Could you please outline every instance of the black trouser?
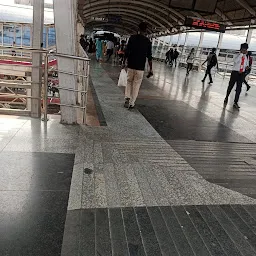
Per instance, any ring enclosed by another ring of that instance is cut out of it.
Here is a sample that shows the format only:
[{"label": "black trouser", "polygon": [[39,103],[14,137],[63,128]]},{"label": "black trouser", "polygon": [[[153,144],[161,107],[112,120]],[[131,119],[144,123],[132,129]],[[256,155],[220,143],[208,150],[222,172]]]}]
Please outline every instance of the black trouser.
[{"label": "black trouser", "polygon": [[175,64],[176,67],[177,65],[177,58],[174,58],[173,61]]},{"label": "black trouser", "polygon": [[237,71],[232,71],[227,92],[226,98],[228,98],[236,82],[236,93],[234,103],[238,103],[242,87],[242,84],[244,80],[245,74],[246,73],[240,73]]},{"label": "black trouser", "polygon": [[174,59],[172,58],[169,59],[169,63],[172,67]]},{"label": "black trouser", "polygon": [[108,62],[113,54],[113,49],[107,49],[107,56],[108,56],[107,60]]},{"label": "black trouser", "polygon": [[250,86],[246,80],[246,76],[250,74],[251,70],[250,69],[246,71],[244,77],[243,83],[245,83],[247,87],[247,91],[250,87]]},{"label": "black trouser", "polygon": [[210,65],[208,65],[206,70],[205,75],[203,79],[204,82],[207,76],[208,75],[209,75],[210,83],[212,83],[213,82],[211,73],[211,69],[214,67]]},{"label": "black trouser", "polygon": [[191,63],[187,63],[187,73],[188,73],[192,70],[193,66],[193,64]]}]

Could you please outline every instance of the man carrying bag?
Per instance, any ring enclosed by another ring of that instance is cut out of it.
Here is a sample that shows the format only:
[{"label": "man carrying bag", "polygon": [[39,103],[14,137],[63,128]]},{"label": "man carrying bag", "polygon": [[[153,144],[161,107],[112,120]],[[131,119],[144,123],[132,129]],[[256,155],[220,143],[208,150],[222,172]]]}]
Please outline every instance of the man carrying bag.
[{"label": "man carrying bag", "polygon": [[217,65],[217,69],[218,67],[218,63],[216,53],[216,48],[212,48],[212,51],[211,52],[204,63],[201,65],[204,65],[207,61],[207,67],[205,75],[202,81],[204,83],[207,76],[208,74],[209,76],[209,80],[210,78],[209,84],[212,84],[213,82],[211,73],[211,69],[215,66]]}]

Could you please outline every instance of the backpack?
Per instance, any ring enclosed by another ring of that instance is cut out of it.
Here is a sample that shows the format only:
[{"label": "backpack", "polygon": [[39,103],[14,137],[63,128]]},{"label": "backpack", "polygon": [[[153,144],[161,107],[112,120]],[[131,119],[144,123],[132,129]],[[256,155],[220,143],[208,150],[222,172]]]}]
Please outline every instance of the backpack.
[{"label": "backpack", "polygon": [[210,61],[210,65],[214,67],[215,66],[217,65],[217,58],[216,54],[213,54]]}]

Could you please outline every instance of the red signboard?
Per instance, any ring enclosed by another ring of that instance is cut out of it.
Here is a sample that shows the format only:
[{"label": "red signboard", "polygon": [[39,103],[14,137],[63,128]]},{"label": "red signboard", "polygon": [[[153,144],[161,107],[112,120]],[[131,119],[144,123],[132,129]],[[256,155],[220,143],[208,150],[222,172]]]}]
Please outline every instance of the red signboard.
[{"label": "red signboard", "polygon": [[224,33],[225,33],[226,27],[225,25],[217,23],[218,22],[209,21],[198,18],[195,18],[187,17],[185,21],[185,26],[197,28],[202,29],[219,32]]}]

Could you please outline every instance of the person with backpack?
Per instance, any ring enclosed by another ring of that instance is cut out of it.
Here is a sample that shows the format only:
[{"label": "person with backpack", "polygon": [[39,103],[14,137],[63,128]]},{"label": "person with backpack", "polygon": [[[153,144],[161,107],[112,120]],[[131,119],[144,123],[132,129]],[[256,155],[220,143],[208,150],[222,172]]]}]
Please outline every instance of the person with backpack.
[{"label": "person with backpack", "polygon": [[207,76],[208,74],[209,76],[209,80],[210,78],[209,84],[212,84],[213,82],[211,73],[211,69],[217,65],[217,69],[218,67],[218,63],[216,53],[216,48],[212,48],[212,50],[210,54],[208,56],[206,60],[202,65],[204,65],[207,61],[207,67],[204,78],[203,78],[202,82],[204,83]]},{"label": "person with backpack", "polygon": [[247,87],[247,91],[249,91],[251,87],[246,80],[246,76],[247,76],[249,75],[251,71],[252,65],[253,60],[251,54],[252,56],[252,52],[250,51],[249,50],[247,56],[249,63],[248,69],[245,71],[244,81],[242,82],[245,83]]}]

